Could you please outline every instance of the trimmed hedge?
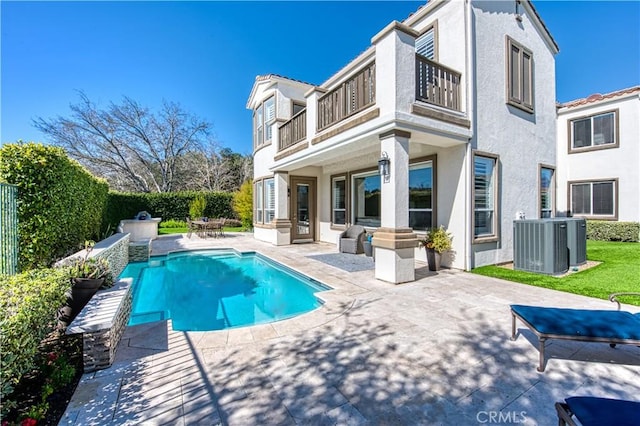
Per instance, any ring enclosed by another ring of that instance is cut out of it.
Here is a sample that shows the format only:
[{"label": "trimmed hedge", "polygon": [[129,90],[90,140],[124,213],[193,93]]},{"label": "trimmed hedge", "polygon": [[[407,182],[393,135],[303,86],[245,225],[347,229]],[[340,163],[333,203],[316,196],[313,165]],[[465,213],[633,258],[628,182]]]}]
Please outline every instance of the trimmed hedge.
[{"label": "trimmed hedge", "polygon": [[39,345],[54,328],[56,324],[56,312],[66,301],[65,293],[70,287],[67,271],[63,269],[35,269],[12,276],[0,275],[0,351],[2,355],[0,362],[0,397],[3,402],[3,411],[11,406],[7,401],[11,401],[10,395],[23,375],[33,370],[36,366]]},{"label": "trimmed hedge", "polygon": [[110,191],[108,195],[108,200],[103,219],[103,227],[111,226],[114,230],[122,219],[132,219],[139,211],[147,211],[154,217],[160,217],[164,220],[179,220],[184,221],[189,215],[189,205],[197,196],[202,195],[206,201],[204,216],[215,218],[236,218],[232,206],[232,194],[219,192],[208,192],[190,191],[163,193],[125,193]]},{"label": "trimmed hedge", "polygon": [[619,222],[609,221],[587,220],[587,239],[591,240],[602,241],[638,242],[640,239],[640,223],[636,222]]},{"label": "trimmed hedge", "polygon": [[33,143],[4,144],[0,150],[0,180],[16,185],[18,189],[19,268],[23,270],[50,265],[56,260],[76,250],[85,240],[98,239],[101,225],[102,213],[107,199],[108,187],[106,181],[94,177],[77,162],[68,158],[62,148]]}]

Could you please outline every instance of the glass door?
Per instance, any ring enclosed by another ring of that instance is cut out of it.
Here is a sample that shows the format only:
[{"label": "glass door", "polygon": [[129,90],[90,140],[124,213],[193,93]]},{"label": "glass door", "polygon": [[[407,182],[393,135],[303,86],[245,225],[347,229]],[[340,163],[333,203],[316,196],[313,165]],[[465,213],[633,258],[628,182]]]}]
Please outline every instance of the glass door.
[{"label": "glass door", "polygon": [[305,177],[291,177],[290,183],[291,185],[291,208],[292,216],[291,220],[292,224],[292,242],[310,242],[315,240],[315,193],[316,179]]}]

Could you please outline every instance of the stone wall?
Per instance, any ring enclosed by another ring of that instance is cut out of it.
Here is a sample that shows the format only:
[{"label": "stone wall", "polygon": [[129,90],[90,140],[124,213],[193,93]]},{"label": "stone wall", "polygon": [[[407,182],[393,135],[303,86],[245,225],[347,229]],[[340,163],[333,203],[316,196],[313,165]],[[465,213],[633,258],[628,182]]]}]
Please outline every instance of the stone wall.
[{"label": "stone wall", "polygon": [[128,233],[117,233],[104,240],[97,242],[89,256],[92,257],[101,257],[106,259],[110,265],[111,270],[115,280],[129,263],[129,241],[130,237]]}]

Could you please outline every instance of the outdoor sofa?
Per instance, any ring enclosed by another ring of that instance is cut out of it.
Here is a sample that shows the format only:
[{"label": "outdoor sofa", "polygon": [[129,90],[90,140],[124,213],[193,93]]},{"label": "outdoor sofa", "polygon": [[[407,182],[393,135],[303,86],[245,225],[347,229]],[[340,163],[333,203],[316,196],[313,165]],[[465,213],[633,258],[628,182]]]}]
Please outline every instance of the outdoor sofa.
[{"label": "outdoor sofa", "polygon": [[609,296],[610,301],[617,303],[618,310],[573,309],[519,305],[511,305],[512,325],[512,340],[516,340],[516,318],[520,319],[538,338],[539,344],[539,362],[538,371],[543,372],[545,368],[545,342],[549,339],[557,339],[577,341],[609,343],[612,348],[617,344],[628,344],[640,346],[640,313],[634,314],[621,310],[621,305],[617,297],[624,295],[633,295],[640,296],[640,293],[614,293]]}]

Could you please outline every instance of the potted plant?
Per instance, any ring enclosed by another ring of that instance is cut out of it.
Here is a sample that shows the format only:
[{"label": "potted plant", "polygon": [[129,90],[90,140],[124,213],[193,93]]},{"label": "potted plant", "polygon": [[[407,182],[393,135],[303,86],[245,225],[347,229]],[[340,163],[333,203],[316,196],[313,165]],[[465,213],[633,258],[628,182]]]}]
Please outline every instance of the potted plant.
[{"label": "potted plant", "polygon": [[439,228],[430,228],[424,238],[419,240],[420,247],[424,247],[426,250],[428,264],[431,271],[436,271],[440,269],[441,258],[441,254],[451,249],[452,245],[452,238],[451,234],[447,232],[442,225]]},{"label": "potted plant", "polygon": [[67,259],[60,263],[57,267],[65,268],[70,281],[71,287],[69,292],[67,292],[67,300],[66,304],[60,311],[59,320],[68,325],[77,315],[96,292],[100,289],[110,288],[114,282],[109,263],[106,259],[99,257],[89,257],[95,242],[86,240],[84,256],[75,256]]}]

